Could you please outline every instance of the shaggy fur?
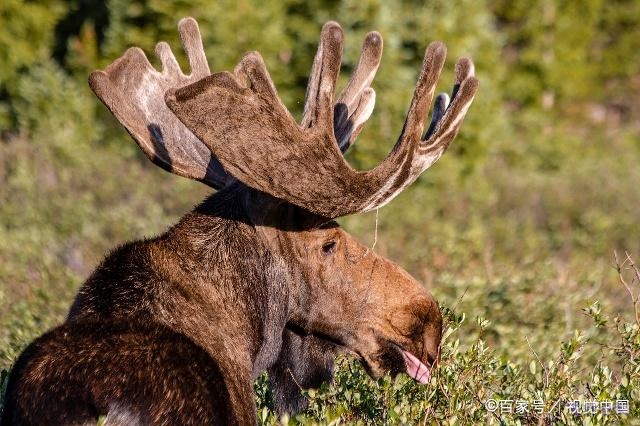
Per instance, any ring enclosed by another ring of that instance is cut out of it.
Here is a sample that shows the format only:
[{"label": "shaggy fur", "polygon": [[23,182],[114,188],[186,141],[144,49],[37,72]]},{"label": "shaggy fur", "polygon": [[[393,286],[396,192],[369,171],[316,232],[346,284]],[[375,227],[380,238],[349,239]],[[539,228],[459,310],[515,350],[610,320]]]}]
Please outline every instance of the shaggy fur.
[{"label": "shaggy fur", "polygon": [[[441,315],[433,298],[403,270],[360,245],[334,223],[236,183],[212,196],[165,234],[155,239],[126,244],[110,254],[81,288],[66,324],[38,339],[20,357],[11,374],[3,424],[36,424],[41,418],[58,419],[64,423],[82,423],[88,415],[93,422],[100,415],[110,416],[114,406],[153,424],[172,424],[163,413],[166,388],[179,385],[159,379],[170,374],[188,390],[191,376],[202,370],[202,383],[214,380],[216,392],[212,399],[211,389],[187,397],[176,390],[173,418],[181,423],[196,422],[203,413],[219,413],[208,421],[227,417],[225,424],[254,424],[255,408],[251,383],[262,372],[269,368],[276,383],[276,402],[280,411],[297,410],[304,406],[298,386],[316,386],[331,376],[333,357],[339,350],[357,355],[375,378],[388,371],[398,374],[405,369],[398,347],[409,350],[431,365],[435,362],[441,331]],[[73,404],[87,406],[79,411],[65,409]],[[50,386],[55,382],[64,382],[64,386]]]},{"label": "shaggy fur", "polygon": [[218,366],[205,351],[184,336],[158,324],[129,321],[77,321],[58,327],[34,341],[23,353],[14,367],[6,398],[9,403],[5,406],[3,424],[72,424],[95,424],[99,415],[106,415],[107,424],[174,424],[191,425],[214,424],[233,424],[235,420],[226,403],[229,393]]},{"label": "shaggy fur", "polygon": [[307,400],[301,394],[301,389],[308,389],[317,388],[332,378],[334,369],[334,359],[340,352],[344,352],[343,348],[321,338],[311,335],[298,334],[299,331],[288,328],[283,335],[282,349],[278,360],[268,371],[269,381],[273,391],[274,405],[279,414],[290,413],[297,413],[307,408]]}]

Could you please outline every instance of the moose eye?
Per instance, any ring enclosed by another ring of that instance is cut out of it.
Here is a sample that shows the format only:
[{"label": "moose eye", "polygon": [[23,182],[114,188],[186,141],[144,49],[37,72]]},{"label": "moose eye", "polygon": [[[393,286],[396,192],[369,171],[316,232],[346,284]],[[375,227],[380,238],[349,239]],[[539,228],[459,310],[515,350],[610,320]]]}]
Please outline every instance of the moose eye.
[{"label": "moose eye", "polygon": [[335,252],[337,243],[333,240],[332,240],[325,242],[322,246],[322,250],[323,254],[328,255],[332,254]]}]

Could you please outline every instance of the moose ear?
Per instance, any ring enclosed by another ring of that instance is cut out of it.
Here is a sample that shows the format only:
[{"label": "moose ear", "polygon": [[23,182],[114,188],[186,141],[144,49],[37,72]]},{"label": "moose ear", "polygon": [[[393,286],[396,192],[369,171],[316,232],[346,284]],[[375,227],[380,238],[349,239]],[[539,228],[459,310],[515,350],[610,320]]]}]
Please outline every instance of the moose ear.
[{"label": "moose ear", "polygon": [[157,43],[156,52],[162,65],[162,72],[154,69],[141,49],[131,48],[104,70],[93,72],[88,80],[92,90],[126,129],[149,159],[162,168],[175,174],[197,180],[217,189],[224,187],[229,182],[230,177],[210,151],[188,128],[184,126],[166,106],[164,99],[166,89],[188,85],[210,74],[197,22],[192,17],[181,20],[178,27],[192,72],[186,76],[181,70],[168,44],[164,42]]}]

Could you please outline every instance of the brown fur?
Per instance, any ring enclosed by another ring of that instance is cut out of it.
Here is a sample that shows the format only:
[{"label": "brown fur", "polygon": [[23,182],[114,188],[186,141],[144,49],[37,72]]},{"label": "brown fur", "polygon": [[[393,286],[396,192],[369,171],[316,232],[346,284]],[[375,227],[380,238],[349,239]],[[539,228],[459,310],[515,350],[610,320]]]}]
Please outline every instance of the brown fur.
[{"label": "brown fur", "polygon": [[95,424],[99,415],[108,413],[107,424],[171,424],[192,425],[233,423],[234,418],[228,410],[228,391],[219,368],[206,352],[182,335],[153,323],[102,321],[78,321],[61,326],[40,337],[27,348],[13,368],[17,372],[29,372],[18,378],[24,383],[15,383],[15,373],[8,391],[3,424]]},{"label": "brown fur", "polygon": [[305,334],[304,330],[296,330],[290,324],[283,334],[282,348],[278,360],[268,370],[269,382],[272,390],[274,407],[279,414],[289,413],[294,414],[304,410],[308,404],[308,400],[301,394],[302,390],[317,388],[332,379],[334,371],[334,361],[336,356],[341,353],[345,353],[345,349],[333,343],[313,335]]},{"label": "brown fur", "polygon": [[[210,393],[189,396],[191,402],[199,404],[197,412],[211,412],[213,403],[224,404],[239,424],[253,423],[255,415],[251,380],[267,368],[279,368],[276,361],[293,355],[282,342],[286,327],[319,340],[301,355],[325,346],[349,352],[360,358],[374,378],[388,371],[396,374],[404,371],[404,362],[396,345],[410,351],[431,365],[436,361],[442,321],[435,301],[422,287],[396,265],[378,256],[332,223],[289,204],[237,184],[214,195],[165,234],[152,240],[130,243],[114,251],[83,285],[72,307],[67,324],[38,340],[22,355],[12,372],[7,398],[6,422],[31,424],[59,413],[47,401],[86,400],[92,415],[109,414],[104,409],[114,402],[112,395],[143,384],[152,388],[133,404],[140,418],[153,418],[160,386],[153,377],[162,376],[171,368],[180,377],[182,369],[218,371],[227,390],[209,401]],[[143,327],[139,329],[138,324],[181,336],[189,350],[203,350],[209,358],[183,358],[184,367],[161,360],[155,365],[127,357],[133,346],[146,353],[155,353],[161,345],[152,338],[144,341],[128,340],[117,326],[125,322],[131,325],[133,336],[154,336]],[[315,384],[329,377],[331,365],[315,365],[298,380]],[[66,385],[43,392],[41,382],[49,376],[65,379]],[[129,364],[132,372],[154,371],[136,376],[113,377]],[[295,361],[288,363],[294,374],[300,370]],[[86,333],[87,324],[98,324],[93,333]],[[300,409],[300,401],[280,402]],[[65,367],[71,362],[82,366],[75,370]],[[98,363],[110,368],[93,370]],[[327,253],[327,242],[336,242]],[[74,386],[84,380],[88,387]],[[52,362],[36,361],[47,356]],[[21,395],[36,395],[28,400]],[[111,342],[106,351],[103,342]],[[185,410],[185,422],[191,414]]]},{"label": "brown fur", "polygon": [[[183,75],[166,44],[157,48],[163,67],[162,73],[155,72],[141,52],[132,49],[104,71],[93,73],[89,84],[154,162],[173,173],[200,180],[220,190],[164,234],[154,239],[130,243],[112,251],[81,288],[65,324],[34,341],[20,357],[11,374],[2,424],[35,424],[43,419],[70,424],[90,423],[103,414],[110,425],[135,421],[155,424],[256,423],[252,381],[263,371],[270,370],[277,411],[297,411],[305,406],[298,387],[316,386],[332,376],[334,354],[347,352],[360,359],[370,375],[399,374],[408,368],[402,351],[409,352],[429,367],[436,364],[443,322],[435,299],[403,269],[358,242],[330,219],[343,215],[384,205],[440,157],[455,136],[477,87],[470,60],[460,60],[451,105],[446,96],[438,96],[431,127],[422,137],[422,126],[444,58],[444,46],[436,43],[429,46],[402,135],[387,160],[370,172],[354,172],[342,158],[371,112],[375,95],[370,85],[379,62],[383,42],[376,32],[368,35],[354,76],[334,105],[333,92],[340,65],[343,33],[336,23],[325,24],[312,70],[302,124],[297,126],[279,99],[258,53],[247,54],[234,72],[209,75],[196,22],[187,18],[179,26],[193,72],[188,76]],[[167,102],[177,119],[158,96],[168,89]],[[202,148],[210,148],[208,159]]]}]

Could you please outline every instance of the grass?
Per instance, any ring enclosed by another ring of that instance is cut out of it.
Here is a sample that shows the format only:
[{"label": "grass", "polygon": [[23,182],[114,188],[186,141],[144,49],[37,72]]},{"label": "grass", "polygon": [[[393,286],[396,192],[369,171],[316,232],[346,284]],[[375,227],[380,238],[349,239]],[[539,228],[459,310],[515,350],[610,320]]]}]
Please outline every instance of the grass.
[{"label": "grass", "polygon": [[[572,423],[579,424],[637,424],[640,416],[640,326],[637,319],[639,278],[631,263],[640,253],[637,226],[640,193],[635,186],[640,179],[640,147],[634,134],[611,134],[594,131],[588,145],[563,136],[568,131],[559,127],[543,141],[562,141],[561,153],[536,148],[540,143],[533,137],[527,150],[510,142],[498,143],[473,165],[454,149],[416,184],[379,212],[342,219],[343,226],[377,251],[397,261],[429,288],[441,304],[447,321],[440,365],[429,386],[418,386],[405,376],[372,381],[356,363],[342,358],[334,382],[320,389],[307,391],[311,406],[306,412],[291,418],[277,419],[272,412],[264,377],[255,384],[260,424],[492,424]],[[158,171],[127,141],[102,145],[70,146],[48,143],[44,137],[21,135],[3,139],[0,175],[0,391],[4,391],[6,373],[21,350],[36,336],[63,321],[76,289],[111,247],[128,240],[160,233],[207,194],[206,188]],[[575,417],[564,407],[574,399],[582,402],[628,400],[630,415],[596,413]],[[485,405],[490,398],[496,401],[523,401],[529,405],[529,413],[490,412]],[[535,412],[533,404],[541,400],[544,413]],[[555,402],[560,401],[552,414],[548,414]],[[571,154],[580,148],[580,157]]]}]

